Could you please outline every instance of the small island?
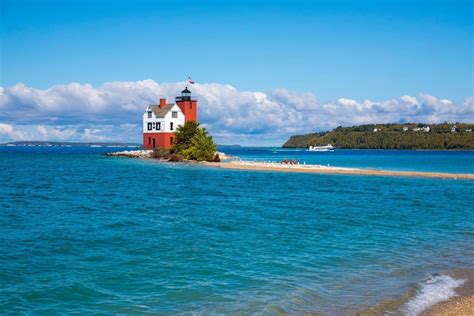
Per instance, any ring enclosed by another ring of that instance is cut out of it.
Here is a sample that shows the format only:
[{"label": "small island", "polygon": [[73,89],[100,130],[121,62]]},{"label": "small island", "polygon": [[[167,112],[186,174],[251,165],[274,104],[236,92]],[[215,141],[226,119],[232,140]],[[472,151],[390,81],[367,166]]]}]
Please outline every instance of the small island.
[{"label": "small island", "polygon": [[169,148],[161,147],[141,150],[114,152],[104,154],[107,156],[113,156],[135,158],[147,158],[158,159],[162,161],[177,162],[183,161],[212,162],[220,162],[221,160],[220,156],[226,157],[225,154],[217,152],[217,148],[212,138],[208,133],[205,128],[200,127],[199,124],[194,121],[188,121],[183,125],[178,126],[175,133],[173,134],[175,138],[174,144]]},{"label": "small island", "polygon": [[283,145],[284,148],[307,148],[310,146],[320,146],[330,144],[337,148],[348,149],[387,149],[416,150],[420,149],[427,150],[474,150],[474,124],[466,124],[462,123],[450,124],[446,123],[440,124],[422,124],[408,123],[406,124],[374,124],[346,127],[338,127],[330,131],[291,136]]}]

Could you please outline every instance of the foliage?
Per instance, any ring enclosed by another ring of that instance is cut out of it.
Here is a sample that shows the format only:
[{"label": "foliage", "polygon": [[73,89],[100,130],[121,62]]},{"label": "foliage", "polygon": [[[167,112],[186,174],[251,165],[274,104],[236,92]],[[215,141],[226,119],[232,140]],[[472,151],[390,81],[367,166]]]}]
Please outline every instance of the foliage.
[{"label": "foliage", "polygon": [[212,161],[215,155],[216,151],[216,146],[213,141],[211,136],[208,136],[206,131],[204,129],[198,128],[195,134],[191,140],[191,145],[180,153],[187,159],[201,161]]},{"label": "foliage", "polygon": [[151,157],[157,159],[168,159],[170,155],[170,150],[165,148],[154,148],[152,153]]},{"label": "foliage", "polygon": [[[331,144],[338,148],[379,149],[474,149],[474,132],[469,132],[468,129],[474,129],[474,124],[463,124],[459,123],[453,124],[418,124],[411,123],[407,124],[387,124],[365,125],[349,127],[338,127],[330,132],[316,133],[291,136],[283,146],[287,148],[317,146]],[[417,127],[430,126],[430,132],[418,131],[412,131]],[[456,124],[455,132],[451,131]],[[409,129],[406,131],[403,130],[404,127]],[[373,129],[377,129],[376,133]]]},{"label": "foliage", "polygon": [[173,153],[169,155],[168,161],[173,162],[178,162],[183,160],[183,157],[180,155]]},{"label": "foliage", "polygon": [[190,121],[185,123],[186,124],[177,128],[176,135],[176,144],[171,148],[171,152],[179,157],[190,160],[205,161],[220,161],[219,157],[216,153],[216,146],[212,139],[204,128],[200,128],[198,123]]},{"label": "foliage", "polygon": [[191,140],[194,136],[199,128],[199,124],[194,121],[188,121],[183,125],[178,126],[176,133],[176,138],[174,146],[170,149],[172,153],[179,153],[185,150],[191,146]]}]

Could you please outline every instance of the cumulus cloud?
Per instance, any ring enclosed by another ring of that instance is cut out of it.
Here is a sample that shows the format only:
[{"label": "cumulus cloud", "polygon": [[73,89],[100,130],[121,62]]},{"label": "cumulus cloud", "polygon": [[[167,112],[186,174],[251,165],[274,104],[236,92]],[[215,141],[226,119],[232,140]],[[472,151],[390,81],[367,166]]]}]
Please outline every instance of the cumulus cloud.
[{"label": "cumulus cloud", "polygon": [[[358,124],[404,122],[420,122],[435,123],[449,121],[469,122],[474,116],[474,99],[469,97],[459,104],[424,93],[414,96],[404,95],[399,98],[379,101],[369,100],[360,101],[347,98],[340,98],[332,102],[319,102],[313,93],[298,93],[284,89],[277,89],[269,92],[251,91],[241,91],[230,85],[215,83],[207,84],[196,84],[190,87],[194,96],[198,98],[198,119],[216,138],[219,143],[264,143],[268,141],[278,142],[295,133],[303,133],[330,129],[341,125],[345,126]],[[53,86],[47,89],[36,89],[20,83],[10,87],[0,87],[0,139],[37,139],[60,140],[106,141],[141,141],[141,119],[144,108],[151,103],[157,103],[160,98],[165,97],[171,102],[182,89],[185,83],[158,83],[152,80],[129,82],[109,82],[97,87],[86,84],[73,83]]]},{"label": "cumulus cloud", "polygon": [[25,132],[18,130],[15,129],[13,125],[8,124],[0,123],[0,138],[16,140],[24,140],[28,138],[27,134]]}]

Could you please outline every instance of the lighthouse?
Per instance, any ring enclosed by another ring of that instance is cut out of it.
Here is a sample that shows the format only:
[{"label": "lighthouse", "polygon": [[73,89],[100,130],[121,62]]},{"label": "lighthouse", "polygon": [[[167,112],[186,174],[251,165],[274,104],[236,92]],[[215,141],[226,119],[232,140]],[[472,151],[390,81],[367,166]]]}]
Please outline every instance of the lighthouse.
[{"label": "lighthouse", "polygon": [[148,105],[143,115],[143,145],[144,149],[163,148],[168,148],[172,147],[176,140],[175,132],[178,127],[189,121],[197,121],[197,100],[191,96],[191,92],[186,86],[184,90],[181,91],[181,96],[177,96],[175,99],[175,103],[167,103],[165,99],[160,99],[160,104]]},{"label": "lighthouse", "polygon": [[192,98],[191,96],[191,92],[186,86],[184,90],[181,92],[181,96],[176,97],[175,100],[176,103],[179,107],[183,113],[185,117],[185,122],[189,121],[193,121],[197,122],[197,119],[196,115],[197,111],[197,100]]}]

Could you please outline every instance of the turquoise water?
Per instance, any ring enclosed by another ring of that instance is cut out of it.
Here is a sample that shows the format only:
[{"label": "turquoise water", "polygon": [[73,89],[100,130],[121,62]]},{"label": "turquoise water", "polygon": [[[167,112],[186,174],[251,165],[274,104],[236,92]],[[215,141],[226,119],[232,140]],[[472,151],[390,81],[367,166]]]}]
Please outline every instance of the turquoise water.
[{"label": "turquoise water", "polygon": [[[316,312],[335,315],[358,311],[385,299],[397,298],[409,288],[436,273],[441,274],[451,268],[471,268],[474,257],[474,181],[436,179],[300,174],[224,170],[183,164],[167,164],[136,159],[103,157],[101,153],[117,149],[97,148],[0,148],[0,313],[13,312],[62,313],[73,311],[84,313],[234,314],[264,314]],[[293,155],[334,165],[455,172],[473,172],[474,152],[416,152],[340,151],[331,156],[308,156],[303,152],[271,154],[271,149],[226,148],[226,152],[248,159],[257,159]]]}]

